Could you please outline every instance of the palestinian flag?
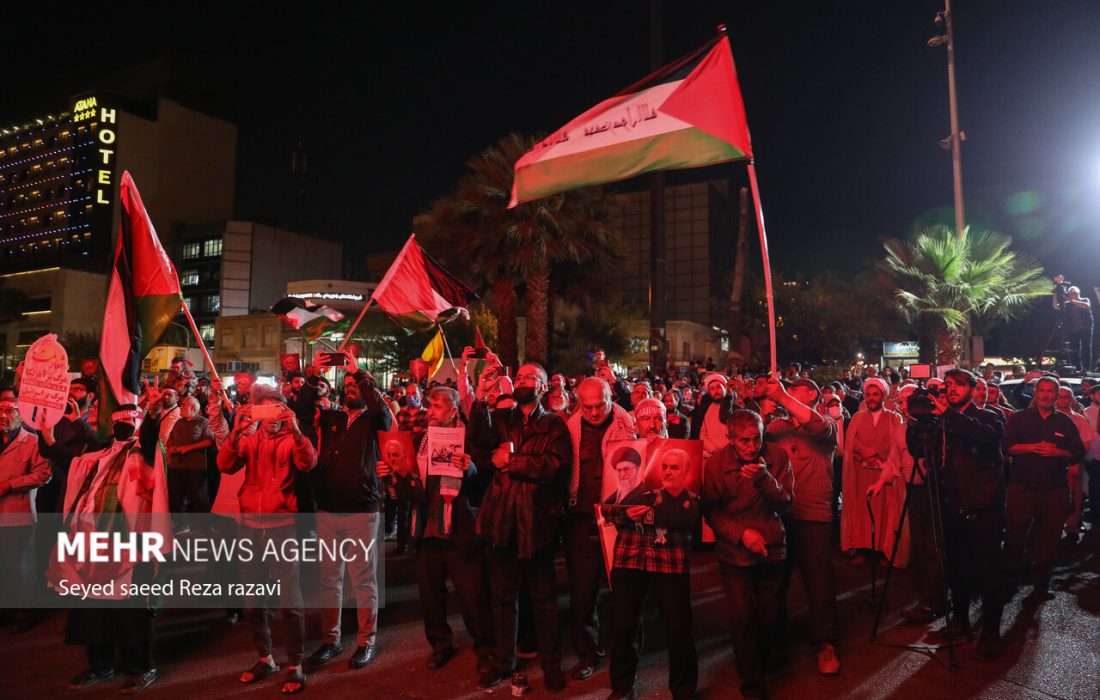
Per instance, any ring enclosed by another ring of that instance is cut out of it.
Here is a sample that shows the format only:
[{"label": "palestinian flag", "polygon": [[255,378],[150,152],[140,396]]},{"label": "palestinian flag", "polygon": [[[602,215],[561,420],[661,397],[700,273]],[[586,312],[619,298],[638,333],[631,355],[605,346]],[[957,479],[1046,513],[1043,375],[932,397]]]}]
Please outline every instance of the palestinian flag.
[{"label": "palestinian flag", "polygon": [[411,332],[424,331],[439,323],[450,320],[460,315],[468,316],[466,308],[471,302],[478,299],[477,295],[464,284],[444,270],[416,244],[414,233],[409,239],[374,291],[371,300],[379,305],[396,324]]},{"label": "palestinian flag", "polygon": [[293,328],[301,333],[309,342],[313,342],[325,334],[346,326],[346,318],[342,313],[328,306],[311,304],[298,297],[287,297],[270,306],[270,311],[281,318]]},{"label": "palestinian flag", "polygon": [[129,172],[124,171],[120,185],[120,227],[105,307],[100,353],[100,380],[99,427],[102,434],[110,433],[112,413],[118,405],[136,403],[141,390],[140,379],[142,361],[160,339],[183,304],[178,277],[172,263],[161,244]]},{"label": "palestinian flag", "polygon": [[510,206],[580,187],[618,181],[648,172],[695,167],[752,158],[748,127],[729,42],[723,33],[707,44],[583,113],[534,147],[516,163]]}]

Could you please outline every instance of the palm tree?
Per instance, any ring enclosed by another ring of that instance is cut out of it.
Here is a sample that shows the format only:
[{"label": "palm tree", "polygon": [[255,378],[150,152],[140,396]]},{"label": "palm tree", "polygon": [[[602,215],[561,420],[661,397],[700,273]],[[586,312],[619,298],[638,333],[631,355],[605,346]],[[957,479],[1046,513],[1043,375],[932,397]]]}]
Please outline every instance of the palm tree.
[{"label": "palm tree", "polygon": [[429,245],[439,245],[443,257],[461,262],[477,284],[490,287],[498,313],[500,354],[507,364],[515,365],[515,338],[514,307],[518,282],[525,285],[527,322],[526,359],[545,363],[549,355],[549,317],[551,272],[562,265],[582,266],[589,281],[604,276],[621,258],[621,235],[610,228],[605,196],[600,188],[585,188],[556,195],[508,209],[515,162],[540,139],[511,133],[466,162],[471,171],[460,180],[453,194],[436,201],[417,224],[427,235]]},{"label": "palm tree", "polygon": [[1011,250],[1012,238],[992,231],[971,232],[968,227],[960,237],[950,228],[941,225],[924,230],[911,242],[892,239],[885,242],[886,258],[879,262],[878,268],[894,286],[898,307],[909,322],[917,324],[921,345],[922,360],[945,364],[954,363],[958,357],[961,337],[972,324],[985,326],[999,320],[1008,320],[1023,313],[1032,299],[1050,293],[1041,267],[1031,258]]}]

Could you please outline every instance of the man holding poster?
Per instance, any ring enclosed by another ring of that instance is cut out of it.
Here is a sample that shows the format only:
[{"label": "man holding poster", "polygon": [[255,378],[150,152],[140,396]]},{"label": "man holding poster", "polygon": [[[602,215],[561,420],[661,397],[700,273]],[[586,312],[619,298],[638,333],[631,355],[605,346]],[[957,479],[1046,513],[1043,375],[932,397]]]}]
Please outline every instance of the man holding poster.
[{"label": "man holding poster", "polygon": [[[692,535],[698,524],[700,510],[698,499],[689,493],[686,486],[690,460],[684,451],[675,449],[665,451],[660,466],[661,484],[658,490],[647,490],[640,477],[640,455],[633,447],[625,446],[614,458],[621,486],[611,497],[615,505],[601,507],[605,518],[617,528],[611,574],[611,652],[610,669],[612,698],[626,698],[632,694],[639,660],[638,627],[647,594],[651,591],[661,615],[669,657],[668,685],[674,700],[690,698],[695,692],[698,679],[698,663],[692,628],[689,555]],[[623,487],[636,484],[629,493],[622,495]]]},{"label": "man holding poster", "polygon": [[477,468],[463,442],[448,453],[448,466],[458,477],[431,466],[438,449],[434,431],[447,428],[464,434],[465,428],[460,414],[458,391],[448,387],[435,387],[428,394],[428,436],[412,469],[392,462],[387,456],[378,466],[378,474],[384,479],[393,481],[396,498],[414,503],[412,529],[417,548],[418,587],[426,638],[433,649],[425,664],[432,670],[443,667],[454,655],[453,632],[447,621],[447,577],[451,579],[467,631],[472,639],[479,674],[490,669],[493,642],[489,617],[489,600],[482,543],[475,530],[477,512],[491,471]]}]

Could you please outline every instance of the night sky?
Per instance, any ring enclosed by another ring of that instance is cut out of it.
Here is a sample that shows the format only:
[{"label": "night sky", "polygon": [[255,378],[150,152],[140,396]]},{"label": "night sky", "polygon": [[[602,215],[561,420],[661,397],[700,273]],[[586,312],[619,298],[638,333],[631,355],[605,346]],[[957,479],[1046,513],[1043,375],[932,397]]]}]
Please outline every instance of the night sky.
[{"label": "night sky", "polygon": [[[0,123],[13,123],[64,107],[71,94],[158,59],[166,69],[169,96],[239,123],[237,217],[288,223],[346,241],[351,255],[394,249],[409,233],[411,218],[452,187],[467,158],[509,131],[550,131],[649,72],[649,7],[644,0],[630,2],[366,3],[352,16],[321,10],[319,3],[275,10],[260,2],[235,7],[180,5],[178,10],[37,4],[0,10],[6,66],[0,86]],[[906,235],[924,223],[953,221],[950,155],[937,144],[949,132],[945,51],[924,46],[935,31],[936,1],[736,2],[664,2],[664,59],[686,54],[708,38],[719,21],[728,24],[753,138],[775,268],[792,273],[832,267],[855,273],[881,254],[879,238]],[[1100,284],[1094,269],[1100,251],[1100,1],[958,0],[955,14],[960,110],[968,223],[1009,233],[1051,271],[1062,270],[1078,283]],[[300,140],[310,157],[305,193],[296,208],[289,154]],[[685,174],[687,178],[729,177],[739,185],[745,167],[731,164]]]}]

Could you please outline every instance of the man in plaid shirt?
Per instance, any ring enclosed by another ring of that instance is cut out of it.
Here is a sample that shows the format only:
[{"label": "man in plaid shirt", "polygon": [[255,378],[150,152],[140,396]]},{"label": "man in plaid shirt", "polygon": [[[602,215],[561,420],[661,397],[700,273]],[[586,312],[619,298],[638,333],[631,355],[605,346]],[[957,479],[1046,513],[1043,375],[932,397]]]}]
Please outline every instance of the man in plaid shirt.
[{"label": "man in plaid shirt", "polygon": [[[664,454],[661,465],[662,489],[647,492],[637,473],[633,475],[639,486],[621,498],[612,497],[617,503],[602,506],[605,519],[615,525],[617,533],[611,576],[611,651],[610,672],[612,688],[611,699],[632,697],[639,656],[637,631],[647,592],[652,591],[662,617],[669,656],[669,688],[675,700],[692,697],[697,687],[698,664],[692,628],[689,553],[692,533],[700,520],[699,500],[685,489],[689,458],[683,450],[673,449]],[[616,465],[622,482],[631,469],[640,473],[640,458],[636,463],[624,453]]]}]

